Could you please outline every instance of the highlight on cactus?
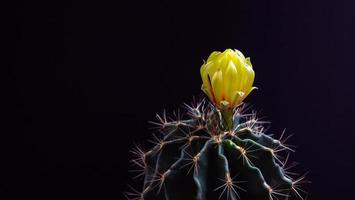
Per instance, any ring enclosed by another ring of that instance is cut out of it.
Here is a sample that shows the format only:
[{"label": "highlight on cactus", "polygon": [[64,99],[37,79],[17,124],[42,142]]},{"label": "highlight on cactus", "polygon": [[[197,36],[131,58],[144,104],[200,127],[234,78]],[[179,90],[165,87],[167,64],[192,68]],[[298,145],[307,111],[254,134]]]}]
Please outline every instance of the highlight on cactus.
[{"label": "highlight on cactus", "polygon": [[268,122],[257,117],[256,112],[248,112],[251,108],[242,103],[254,88],[253,84],[255,75],[249,58],[245,58],[241,51],[228,49],[223,52],[214,51],[203,64],[200,69],[202,80],[202,91],[207,95],[208,99],[203,99],[184,106],[188,117],[184,118],[180,112],[174,113],[174,119],[165,113],[157,116],[157,121],[152,123],[156,131],[151,142],[154,146],[146,151],[137,145],[132,151],[134,157],[130,162],[136,167],[132,171],[137,173],[133,179],[143,179],[141,188],[137,189],[130,186],[130,191],[125,193],[126,198],[130,200],[270,200],[306,199],[307,194],[301,186],[306,183],[305,176],[290,171],[296,164],[289,162],[290,153],[294,152],[294,146],[286,144],[290,136],[286,137],[283,131],[278,139],[266,132]]}]

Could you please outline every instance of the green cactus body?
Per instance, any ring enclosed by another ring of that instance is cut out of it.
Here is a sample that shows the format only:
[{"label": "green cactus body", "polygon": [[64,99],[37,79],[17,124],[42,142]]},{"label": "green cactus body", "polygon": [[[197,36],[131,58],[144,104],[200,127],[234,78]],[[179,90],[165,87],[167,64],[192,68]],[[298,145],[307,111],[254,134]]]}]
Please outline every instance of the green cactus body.
[{"label": "green cactus body", "polygon": [[279,140],[273,138],[263,133],[263,126],[265,122],[257,120],[254,114],[244,114],[239,106],[234,113],[232,130],[224,131],[220,113],[211,105],[205,106],[202,101],[195,107],[187,106],[190,119],[184,120],[178,119],[174,121],[168,122],[165,116],[159,118],[159,132],[164,133],[161,138],[156,137],[155,145],[151,150],[144,152],[139,149],[134,150],[138,157],[132,161],[142,168],[141,175],[144,175],[144,183],[141,192],[127,194],[128,199],[161,200],[216,200],[221,199],[240,200],[287,200],[293,191],[297,193],[295,182],[288,174],[285,169],[285,164],[277,153],[291,150]]}]

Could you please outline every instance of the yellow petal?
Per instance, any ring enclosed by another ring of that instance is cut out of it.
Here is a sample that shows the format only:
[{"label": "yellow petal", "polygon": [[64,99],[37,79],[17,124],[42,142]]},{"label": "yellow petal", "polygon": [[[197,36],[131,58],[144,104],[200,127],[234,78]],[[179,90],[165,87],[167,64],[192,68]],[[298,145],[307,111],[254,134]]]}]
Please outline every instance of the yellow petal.
[{"label": "yellow petal", "polygon": [[248,57],[245,59],[247,66],[248,64],[251,68],[252,66],[251,62],[250,57]]},{"label": "yellow petal", "polygon": [[230,102],[232,101],[232,98],[234,94],[235,86],[235,82],[234,84],[236,77],[237,79],[237,71],[235,66],[233,62],[232,63],[231,59],[226,70],[224,77],[225,95],[225,99]]},{"label": "yellow petal", "polygon": [[224,51],[218,58],[219,66],[223,73],[225,73],[227,68],[228,68],[229,63],[231,60],[234,53],[231,49],[228,49]]},{"label": "yellow petal", "polygon": [[242,102],[251,92],[252,91],[259,88],[255,87],[253,87],[245,93],[245,96],[244,94],[242,98],[241,96],[240,102]]},{"label": "yellow petal", "polygon": [[215,73],[220,69],[220,67],[217,62],[219,60],[213,60],[207,63],[206,64],[206,69],[207,73],[210,75],[211,79]]},{"label": "yellow petal", "polygon": [[222,99],[223,89],[223,81],[222,72],[221,70],[217,70],[219,71],[213,75],[212,80],[212,85],[213,91],[215,98],[216,103],[217,103],[221,102],[223,98]]},{"label": "yellow petal", "polygon": [[208,73],[206,69],[206,64],[203,64],[200,69],[200,73],[203,83],[204,87],[208,90],[211,90],[212,89],[208,75]]},{"label": "yellow petal", "polygon": [[245,95],[245,93],[241,91],[236,91],[232,99],[232,105],[236,106],[240,104],[244,98],[243,98]]},{"label": "yellow petal", "polygon": [[207,62],[209,62],[213,60],[219,55],[222,53],[218,51],[215,51],[211,53],[207,60]]},{"label": "yellow petal", "polygon": [[243,53],[236,49],[234,49],[234,51],[237,55],[239,57],[243,59],[241,60],[245,60],[245,55],[244,57]]},{"label": "yellow petal", "polygon": [[254,80],[254,76],[255,76],[254,72],[251,67],[247,66],[245,68],[245,73],[244,82],[241,84],[243,84],[243,88],[242,88],[245,92],[249,91],[253,84]]},{"label": "yellow petal", "polygon": [[207,89],[203,84],[201,87],[201,90],[208,96],[211,101],[214,101],[214,96],[212,90]]}]

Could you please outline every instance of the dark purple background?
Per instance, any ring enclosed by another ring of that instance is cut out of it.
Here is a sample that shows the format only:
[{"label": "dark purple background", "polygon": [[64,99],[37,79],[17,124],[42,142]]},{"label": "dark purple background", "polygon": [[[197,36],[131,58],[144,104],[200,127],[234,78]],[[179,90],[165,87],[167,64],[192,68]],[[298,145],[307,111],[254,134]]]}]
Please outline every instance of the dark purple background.
[{"label": "dark purple background", "polygon": [[129,150],[135,141],[143,144],[151,135],[147,121],[154,120],[154,115],[165,108],[170,112],[195,96],[201,96],[199,68],[211,51],[237,48],[251,58],[256,74],[255,85],[261,88],[253,93],[246,99],[273,122],[270,130],[278,134],[286,127],[289,134],[295,134],[290,143],[298,145],[298,152],[291,157],[300,163],[299,171],[310,171],[308,179],[312,181],[309,187],[310,200],[353,199],[355,177],[354,138],[355,57],[354,52],[355,36],[355,5],[352,1],[332,0],[313,1],[305,0],[290,1],[274,0],[259,1],[250,0],[209,3],[205,1],[132,1],[124,4],[117,1],[110,2],[44,3],[19,3],[10,28],[16,32],[10,36],[15,42],[9,52],[14,51],[9,72],[5,105],[10,112],[6,114],[5,126],[9,130],[2,133],[3,150],[0,195],[12,194],[7,199],[124,199],[121,195],[133,174],[128,173]]}]

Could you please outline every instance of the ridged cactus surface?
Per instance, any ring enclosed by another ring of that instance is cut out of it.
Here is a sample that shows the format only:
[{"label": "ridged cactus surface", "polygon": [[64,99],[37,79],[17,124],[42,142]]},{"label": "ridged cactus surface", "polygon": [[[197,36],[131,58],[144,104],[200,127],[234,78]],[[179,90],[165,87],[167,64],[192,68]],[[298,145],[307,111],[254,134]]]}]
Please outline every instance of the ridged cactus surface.
[{"label": "ridged cactus surface", "polygon": [[133,151],[137,157],[132,162],[141,168],[140,172],[144,177],[144,184],[142,190],[135,193],[126,193],[129,198],[134,199],[155,200],[215,200],[219,199],[244,200],[288,200],[292,192],[302,198],[298,191],[298,184],[304,179],[293,180],[285,169],[288,158],[284,158],[280,155],[283,151],[286,155],[293,150],[282,142],[282,138],[277,140],[263,132],[265,122],[257,119],[255,114],[245,114],[242,107],[237,108],[234,113],[233,120],[233,128],[229,131],[224,131],[220,113],[211,105],[206,105],[203,101],[194,106],[187,106],[189,118],[184,120],[168,121],[166,115],[158,116],[159,122],[155,123],[158,127],[159,136],[155,136],[154,147],[146,153],[137,148]]}]

